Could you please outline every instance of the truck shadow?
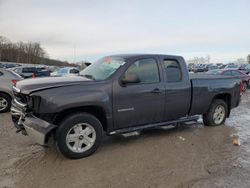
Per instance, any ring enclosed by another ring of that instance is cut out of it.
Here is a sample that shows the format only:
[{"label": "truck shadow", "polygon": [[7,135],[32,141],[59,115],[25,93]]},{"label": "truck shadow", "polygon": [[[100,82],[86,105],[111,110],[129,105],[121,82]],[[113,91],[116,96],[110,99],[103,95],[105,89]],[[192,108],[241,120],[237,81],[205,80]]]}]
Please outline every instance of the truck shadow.
[{"label": "truck shadow", "polygon": [[[107,155],[107,152],[111,152],[118,149],[118,150],[123,149],[119,147],[133,147],[133,144],[139,143],[137,144],[146,143],[151,144],[150,142],[154,143],[158,141],[156,140],[162,139],[166,139],[166,141],[170,140],[179,135],[183,135],[187,134],[191,131],[194,135],[196,130],[203,128],[203,124],[199,123],[191,125],[190,125],[188,125],[168,126],[156,128],[142,130],[137,134],[129,133],[129,135],[123,136],[125,135],[104,136],[103,142],[99,149],[95,152],[93,156],[89,156],[91,157],[105,155]],[[42,158],[42,162],[48,159],[55,161],[60,160],[69,160],[66,158],[58,151],[54,141],[51,139],[47,148],[42,149],[37,152],[37,157]]]},{"label": "truck shadow", "polygon": [[148,141],[160,138],[170,137],[175,136],[178,134],[186,133],[188,132],[192,132],[197,129],[205,127],[204,126],[204,125],[200,123],[195,123],[197,124],[187,125],[181,124],[177,126],[171,126],[171,125],[159,127],[157,128],[145,129],[139,132],[139,134],[134,134],[134,132],[130,133],[132,134],[127,136],[121,135],[107,136],[105,137],[102,145],[101,148],[102,151],[106,149],[111,148],[115,145],[127,145],[132,144],[136,142],[141,142]]}]

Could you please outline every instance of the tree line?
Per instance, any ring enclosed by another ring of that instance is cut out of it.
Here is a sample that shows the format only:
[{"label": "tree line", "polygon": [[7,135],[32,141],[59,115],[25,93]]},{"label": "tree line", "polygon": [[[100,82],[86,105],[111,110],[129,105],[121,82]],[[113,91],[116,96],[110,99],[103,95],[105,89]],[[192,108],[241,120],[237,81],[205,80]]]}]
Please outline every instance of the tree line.
[{"label": "tree line", "polygon": [[72,66],[72,65],[65,61],[64,62],[56,60],[53,60],[49,58],[46,52],[41,46],[39,42],[27,42],[29,43],[20,42],[14,43],[10,41],[10,40],[3,36],[0,36],[0,61],[7,62],[23,63],[28,64],[43,64],[47,65],[64,66]]}]

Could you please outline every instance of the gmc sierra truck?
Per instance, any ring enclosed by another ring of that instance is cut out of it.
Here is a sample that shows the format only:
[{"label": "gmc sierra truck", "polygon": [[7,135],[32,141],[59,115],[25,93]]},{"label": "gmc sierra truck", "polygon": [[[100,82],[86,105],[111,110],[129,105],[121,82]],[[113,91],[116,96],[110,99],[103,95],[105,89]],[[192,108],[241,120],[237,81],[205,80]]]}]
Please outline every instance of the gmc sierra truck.
[{"label": "gmc sierra truck", "polygon": [[50,137],[54,139],[59,150],[67,157],[76,159],[88,156],[95,152],[101,142],[104,135],[113,135],[126,133],[151,128],[173,124],[182,123],[189,123],[197,120],[197,115],[202,115],[204,124],[208,126],[215,126],[222,125],[230,114],[231,109],[237,107],[239,104],[242,92],[240,79],[226,76],[206,75],[195,74],[189,75],[186,64],[183,58],[179,56],[164,55],[138,54],[136,55],[116,55],[105,57],[92,64],[80,72],[80,76],[29,79],[18,82],[13,88],[15,97],[13,101],[11,110],[13,122],[17,129],[17,131],[29,136],[41,145],[46,145]]}]

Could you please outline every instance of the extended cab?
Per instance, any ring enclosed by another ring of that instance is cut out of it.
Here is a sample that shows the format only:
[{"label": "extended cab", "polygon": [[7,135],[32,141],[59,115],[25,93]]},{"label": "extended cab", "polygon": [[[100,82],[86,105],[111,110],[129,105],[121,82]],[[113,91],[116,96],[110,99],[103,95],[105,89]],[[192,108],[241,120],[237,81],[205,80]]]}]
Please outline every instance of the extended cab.
[{"label": "extended cab", "polygon": [[46,145],[50,137],[54,138],[60,151],[66,156],[70,158],[81,158],[89,155],[96,151],[102,140],[103,134],[110,135],[120,134],[154,127],[197,120],[197,115],[203,115],[204,124],[208,126],[215,126],[223,124],[228,116],[229,117],[231,109],[239,105],[242,90],[240,80],[236,78],[224,76],[204,75],[194,74],[190,77],[183,57],[178,56],[164,55],[149,55],[117,55],[105,57],[94,63],[89,66],[81,72],[81,76],[28,79],[18,82],[13,89],[15,96],[11,107],[12,118],[17,130],[34,138],[36,142],[42,145]]}]

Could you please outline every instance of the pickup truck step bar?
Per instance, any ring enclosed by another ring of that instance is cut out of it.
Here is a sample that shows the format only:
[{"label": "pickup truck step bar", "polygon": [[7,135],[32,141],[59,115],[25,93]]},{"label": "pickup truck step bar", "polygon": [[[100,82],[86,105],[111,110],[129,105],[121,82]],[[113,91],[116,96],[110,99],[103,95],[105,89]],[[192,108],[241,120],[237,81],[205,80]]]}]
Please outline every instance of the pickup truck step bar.
[{"label": "pickup truck step bar", "polygon": [[[111,135],[122,134],[137,131],[145,129],[153,128],[162,126],[171,125],[176,125],[180,123],[185,123],[189,124],[193,123],[197,123],[197,122],[200,117],[198,116],[190,116],[182,118],[181,118],[177,120],[170,121],[157,123],[152,124],[148,124],[135,127],[131,127],[119,129],[108,133],[108,135]],[[189,122],[191,123],[188,123]]]}]

